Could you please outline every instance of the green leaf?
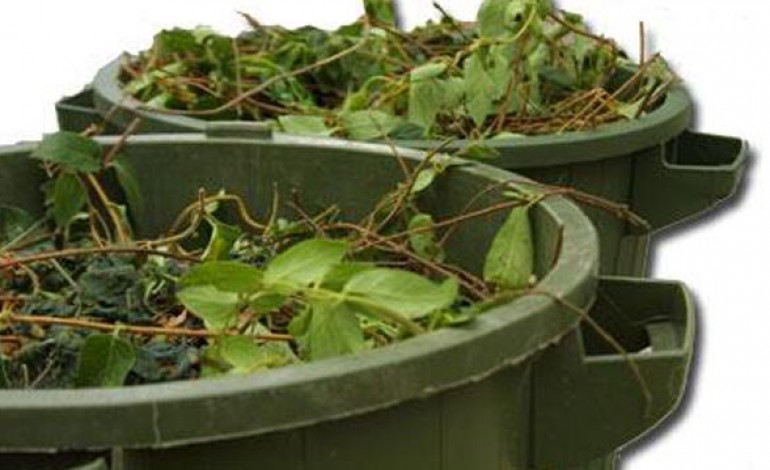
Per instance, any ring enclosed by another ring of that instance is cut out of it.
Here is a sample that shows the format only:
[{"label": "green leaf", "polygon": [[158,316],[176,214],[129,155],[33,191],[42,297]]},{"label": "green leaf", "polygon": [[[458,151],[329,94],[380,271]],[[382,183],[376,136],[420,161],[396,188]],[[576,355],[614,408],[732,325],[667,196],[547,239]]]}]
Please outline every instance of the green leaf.
[{"label": "green leaf", "polygon": [[389,137],[395,140],[416,140],[421,139],[425,136],[426,130],[422,127],[416,124],[409,122],[402,122],[390,132]]},{"label": "green leaf", "polygon": [[531,277],[534,272],[534,247],[528,206],[514,208],[494,239],[487,256],[484,268],[484,280],[505,289],[517,290],[528,287]]},{"label": "green leaf", "polygon": [[243,233],[240,227],[225,224],[210,216],[205,219],[212,228],[212,233],[206,250],[203,255],[203,259],[207,261],[223,260],[228,259],[235,243],[239,240]]},{"label": "green leaf", "polygon": [[239,297],[236,293],[223,291],[210,285],[187,288],[177,293],[178,300],[192,313],[196,316],[204,320],[209,328],[215,330],[223,330],[230,326],[237,316],[240,310],[240,304]]},{"label": "green leaf", "polygon": [[619,114],[630,120],[635,119],[638,115],[644,103],[644,99],[641,99],[631,103],[621,103],[617,106],[616,111]]},{"label": "green leaf", "polygon": [[507,33],[506,15],[512,2],[511,0],[484,0],[478,12],[477,21],[479,25],[481,36],[487,38],[494,38],[502,36]]},{"label": "green leaf", "polygon": [[138,183],[135,170],[126,157],[120,155],[112,164],[118,182],[124,193],[128,207],[135,220],[142,220],[145,213],[145,204],[141,189]]},{"label": "green leaf", "polygon": [[194,54],[202,52],[198,39],[193,31],[177,28],[170,30],[163,30],[155,36],[153,48],[156,54],[161,58],[167,58],[177,54],[183,55],[190,53]]},{"label": "green leaf", "polygon": [[379,23],[382,23],[390,25],[396,25],[398,17],[397,6],[394,0],[364,0],[364,5],[367,16],[375,20]]},{"label": "green leaf", "polygon": [[313,306],[312,316],[309,323],[306,336],[303,340],[303,344],[307,349],[307,358],[312,361],[361,351],[367,348],[363,331],[355,311],[347,303],[320,303]]},{"label": "green leaf", "polygon": [[281,348],[269,347],[269,345],[257,345],[252,338],[242,336],[238,337],[228,337],[220,339],[220,352],[221,358],[227,362],[234,368],[231,372],[237,374],[242,374],[253,373],[257,371],[284,366],[292,362],[292,357]]},{"label": "green leaf", "polygon": [[70,173],[61,173],[56,180],[54,188],[54,202],[53,207],[54,219],[57,226],[65,229],[75,217],[81,212],[85,205],[87,198],[86,190],[78,177]]},{"label": "green leaf", "polygon": [[426,259],[436,261],[443,261],[445,256],[442,247],[437,243],[434,228],[435,222],[431,215],[427,214],[416,214],[410,221],[408,226],[410,246],[415,253]]},{"label": "green leaf", "polygon": [[415,67],[410,73],[410,79],[412,83],[418,83],[416,82],[431,80],[437,78],[447,70],[447,64],[440,62],[434,62]]},{"label": "green leaf", "polygon": [[374,110],[359,111],[344,113],[340,116],[340,120],[349,138],[356,140],[371,140],[387,136],[404,121],[391,114],[382,111]]},{"label": "green leaf", "polygon": [[136,352],[132,343],[128,341],[113,335],[92,335],[86,339],[80,352],[75,380],[76,385],[81,388],[92,387],[118,387],[123,385],[136,360]]},{"label": "green leaf", "polygon": [[426,168],[418,173],[414,183],[411,190],[411,194],[418,194],[424,191],[430,187],[436,179],[438,175],[438,171],[434,168]]},{"label": "green leaf", "polygon": [[324,118],[320,116],[294,115],[288,115],[286,116],[280,116],[278,119],[282,128],[286,133],[298,135],[324,137],[332,135],[333,131],[327,126]]},{"label": "green leaf", "polygon": [[336,265],[340,263],[346,255],[348,248],[347,242],[341,241],[318,239],[313,239],[296,244],[288,250],[274,258],[269,264],[265,272],[265,280],[266,284],[289,283],[304,286],[320,283],[328,272]]},{"label": "green leaf", "polygon": [[435,283],[419,275],[406,271],[387,269],[377,269],[356,275],[345,286],[344,293],[348,295],[353,299],[363,299],[365,304],[372,304],[376,306],[412,319],[418,319],[438,310],[451,306],[455,301],[458,295],[458,285],[456,280],[450,279],[441,284]]},{"label": "green leaf", "polygon": [[101,160],[102,150],[100,145],[91,139],[75,133],[62,131],[45,136],[40,144],[32,153],[32,157],[48,163],[60,165],[66,171],[85,173],[93,173],[101,170]]},{"label": "green leaf", "polygon": [[212,286],[223,292],[240,293],[249,293],[257,290],[262,286],[263,275],[262,271],[248,264],[232,261],[217,261],[204,263],[194,266],[180,279],[179,284],[180,288],[187,288],[201,286]]},{"label": "green leaf", "polygon": [[258,294],[249,300],[249,305],[257,314],[267,314],[279,310],[286,302],[286,296],[281,294],[266,292]]},{"label": "green leaf", "polygon": [[477,125],[481,125],[485,123],[488,117],[496,112],[495,102],[498,98],[497,93],[498,88],[485,66],[483,57],[478,51],[466,59],[464,66],[464,82],[466,89],[466,106],[468,113]]},{"label": "green leaf", "polygon": [[302,345],[303,342],[309,328],[313,312],[311,307],[307,306],[302,310],[293,318],[288,327],[288,333],[294,337]]},{"label": "green leaf", "polygon": [[500,152],[494,147],[483,141],[472,141],[458,152],[456,156],[462,158],[473,160],[487,160],[496,158],[500,156]]},{"label": "green leaf", "polygon": [[20,236],[35,223],[34,218],[27,212],[19,208],[0,205],[0,241],[6,242],[14,239]]},{"label": "green leaf", "polygon": [[367,263],[349,262],[336,265],[324,276],[321,286],[323,288],[338,292],[343,290],[344,286],[356,275],[369,270],[376,269],[376,265],[372,263]]},{"label": "green leaf", "polygon": [[443,111],[452,110],[461,103],[466,90],[462,79],[455,77],[444,79],[438,79],[447,69],[447,65],[443,63],[430,63],[416,68],[410,73],[409,104],[408,119],[410,123],[420,126],[425,130],[425,136],[429,135],[439,113]]}]

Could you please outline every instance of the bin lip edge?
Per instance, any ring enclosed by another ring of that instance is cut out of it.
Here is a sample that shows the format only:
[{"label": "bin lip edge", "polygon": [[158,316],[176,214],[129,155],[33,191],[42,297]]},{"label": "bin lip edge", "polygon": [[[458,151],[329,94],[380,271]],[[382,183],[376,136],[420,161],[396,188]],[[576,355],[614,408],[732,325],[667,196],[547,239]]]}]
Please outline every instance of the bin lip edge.
[{"label": "bin lip edge", "polygon": [[[487,139],[485,144],[502,151],[501,155],[491,160],[490,164],[507,168],[529,168],[595,161],[629,154],[673,138],[690,127],[692,115],[692,100],[686,88],[680,83],[674,85],[668,92],[662,104],[652,112],[637,119],[611,123],[592,130],[524,137],[520,139],[499,140]],[[128,53],[124,53],[98,71],[91,85],[97,110],[101,112],[103,106],[107,108],[117,105],[122,111],[161,123],[166,127],[179,129],[172,133],[195,132],[204,132],[208,121],[190,116],[163,114],[140,108],[143,103],[123,91],[118,80],[121,62]],[[440,146],[441,140],[396,140],[397,146],[427,150]],[[470,141],[462,139],[453,142],[446,147],[449,151],[463,149]],[[120,112],[114,116],[121,120]]]},{"label": "bin lip edge", "polygon": [[[515,312],[528,320],[537,315],[545,315],[537,323],[548,323],[547,316],[556,316],[556,301],[540,296],[532,296],[515,301],[490,311],[476,321],[470,328],[446,329],[376,350],[252,375],[231,378],[105,389],[22,391],[18,390],[0,391],[0,412],[42,413],[47,416],[88,409],[109,414],[110,410],[139,407],[151,407],[154,413],[163,404],[199,402],[226,396],[248,398],[256,393],[267,393],[287,387],[307,386],[324,379],[335,380],[373,370],[384,369],[396,361],[410,360],[420,363],[454,348],[461,348],[480,341],[503,328],[522,329],[509,318]],[[559,195],[542,203],[552,216],[565,223],[564,240],[558,262],[538,286],[562,298],[578,297],[582,300],[593,295],[587,292],[594,283],[598,269],[598,242],[595,230],[584,214],[572,203]],[[395,397],[355,410],[349,410],[348,415],[389,406],[395,403],[433,394],[492,372],[507,364],[526,359],[527,355],[509,358],[496,366],[469,370],[461,380],[443,384],[428,383],[411,385],[423,392],[404,397]],[[150,145],[184,143],[229,142],[240,144],[264,145],[268,142],[245,139],[211,139],[197,134],[167,135],[132,136],[127,145]],[[277,136],[270,144],[297,146],[321,146],[344,149],[378,150],[390,158],[390,149],[381,145],[331,139],[300,138],[292,136]],[[495,180],[511,180],[511,174],[486,165],[470,162],[457,171],[471,172]],[[25,143],[0,148],[0,156],[31,151],[35,143]],[[399,149],[400,154],[409,158],[425,154],[417,150]],[[155,444],[195,439],[168,436]],[[103,145],[117,143],[117,137],[98,138]],[[561,329],[565,332],[574,328],[578,319]],[[46,448],[45,444],[31,443],[29,448]],[[539,344],[527,354],[533,354],[544,345]],[[204,433],[196,439],[214,439]],[[0,449],[5,440],[0,432]]]}]

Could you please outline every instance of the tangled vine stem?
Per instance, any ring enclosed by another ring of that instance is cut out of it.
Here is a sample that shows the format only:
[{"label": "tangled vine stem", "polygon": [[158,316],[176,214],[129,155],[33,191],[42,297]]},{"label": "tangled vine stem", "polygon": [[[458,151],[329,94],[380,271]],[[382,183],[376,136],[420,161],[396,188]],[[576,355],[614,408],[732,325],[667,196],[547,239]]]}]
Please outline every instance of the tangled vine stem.
[{"label": "tangled vine stem", "polygon": [[368,37],[364,36],[358,43],[351,47],[331,56],[302,68],[277,75],[263,82],[256,87],[241,94],[219,107],[209,110],[173,110],[142,105],[139,109],[172,115],[205,116],[213,116],[223,113],[240,104],[244,101],[257,95],[268,89],[272,86],[284,80],[299,76],[338,61],[354,53],[363,47],[367,42]]},{"label": "tangled vine stem", "polygon": [[58,259],[73,258],[96,255],[117,254],[128,254],[149,255],[165,257],[193,263],[200,263],[201,259],[191,256],[135,246],[112,246],[108,247],[83,248],[75,249],[69,249],[47,252],[24,257],[5,259],[0,263],[0,271],[30,264]]},{"label": "tangled vine stem", "polygon": [[25,324],[45,326],[62,326],[111,333],[125,333],[143,336],[160,336],[202,338],[212,338],[226,336],[248,336],[260,341],[273,342],[291,342],[294,338],[290,335],[271,334],[245,335],[235,332],[218,332],[214,331],[164,327],[137,326],[118,324],[111,324],[86,320],[41,316],[19,315],[11,313],[0,314],[0,324]]}]

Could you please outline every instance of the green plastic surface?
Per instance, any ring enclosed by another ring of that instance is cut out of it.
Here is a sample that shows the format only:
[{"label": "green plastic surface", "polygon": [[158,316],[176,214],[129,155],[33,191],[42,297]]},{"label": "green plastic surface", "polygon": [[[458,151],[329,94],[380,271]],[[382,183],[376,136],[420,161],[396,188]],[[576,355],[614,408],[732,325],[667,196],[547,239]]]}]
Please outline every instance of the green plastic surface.
[{"label": "green plastic surface", "polygon": [[[217,469],[328,470],[492,470],[610,470],[617,449],[647,431],[669,413],[681,396],[692,350],[693,307],[684,288],[677,284],[625,279],[601,279],[597,276],[599,249],[595,229],[582,212],[564,198],[549,198],[534,209],[537,270],[543,279],[540,288],[587,310],[596,304],[593,315],[625,343],[635,347],[639,328],[647,332],[652,353],[632,357],[640,362],[652,397],[649,403],[642,401],[623,354],[603,349],[575,312],[546,296],[530,296],[492,310],[465,328],[443,330],[378,350],[243,377],[106,390],[48,391],[0,391],[0,468],[23,468],[43,453],[59,452],[60,460],[41,470],[66,469],[75,451],[112,451],[115,470]],[[140,185],[152,209],[137,226],[140,237],[164,229],[202,186],[212,193],[222,188],[242,195],[260,216],[268,212],[275,182],[286,195],[298,188],[303,199],[320,207],[336,202],[347,217],[358,219],[403,176],[388,147],[339,141],[267,136],[262,127],[220,124],[212,125],[210,135],[142,136],[130,139],[125,152],[140,174]],[[422,206],[440,219],[460,212],[471,198],[494,182],[512,179],[510,173],[481,165],[456,166],[427,193]],[[41,211],[38,189],[44,177],[28,157],[31,145],[0,149],[0,203]],[[484,252],[506,215],[502,214],[459,229],[447,248],[452,261],[478,273]],[[608,294],[630,324],[607,315],[600,298]],[[598,412],[585,419],[585,405],[598,402]],[[418,151],[403,151],[403,157],[412,162],[422,157]],[[116,138],[103,138],[103,145],[115,145]],[[488,195],[488,204],[502,196]]]},{"label": "green plastic surface", "polygon": [[[638,120],[611,124],[596,130],[490,142],[501,154],[489,163],[545,183],[567,186],[626,205],[651,223],[651,230],[630,226],[601,210],[585,208],[598,230],[602,246],[600,270],[603,274],[641,276],[647,273],[648,248],[652,234],[702,213],[732,196],[740,183],[747,159],[747,144],[739,139],[698,134],[687,131],[691,119],[692,103],[686,90],[680,86],[671,91],[660,108]],[[196,118],[168,115],[141,109],[141,103],[123,93],[118,82],[119,60],[115,60],[99,72],[90,90],[63,101],[57,107],[61,127],[68,130],[81,131],[88,120],[96,116],[109,116],[108,131],[119,132],[138,116],[143,118],[139,133],[205,132],[208,122]],[[423,141],[398,141],[399,146],[423,149],[434,148],[439,142]],[[465,143],[460,141],[449,147],[461,148]]]}]

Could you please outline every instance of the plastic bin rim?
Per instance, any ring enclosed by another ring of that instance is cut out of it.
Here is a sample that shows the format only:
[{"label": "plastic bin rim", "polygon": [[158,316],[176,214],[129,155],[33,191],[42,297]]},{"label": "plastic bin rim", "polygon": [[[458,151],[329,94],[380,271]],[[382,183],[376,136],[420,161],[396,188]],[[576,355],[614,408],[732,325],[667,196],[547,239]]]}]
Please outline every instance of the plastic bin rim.
[{"label": "plastic bin rim", "polygon": [[[562,165],[599,160],[627,155],[674,138],[689,127],[692,117],[692,99],[684,86],[677,84],[668,92],[664,101],[656,110],[638,119],[607,124],[595,130],[497,140],[489,139],[485,143],[499,150],[501,155],[490,160],[490,164],[505,168],[526,168]],[[113,113],[113,119],[117,120],[119,125],[126,126],[136,115],[151,119],[179,132],[204,132],[208,121],[188,116],[156,113],[142,108],[143,103],[123,91],[118,80],[124,55],[108,64],[98,72],[92,85],[97,110],[105,116],[116,104],[124,113]],[[442,142],[433,140],[402,140],[395,142],[402,147],[425,149],[436,148]],[[459,150],[468,145],[469,141],[457,140],[448,146],[447,150]]]}]

